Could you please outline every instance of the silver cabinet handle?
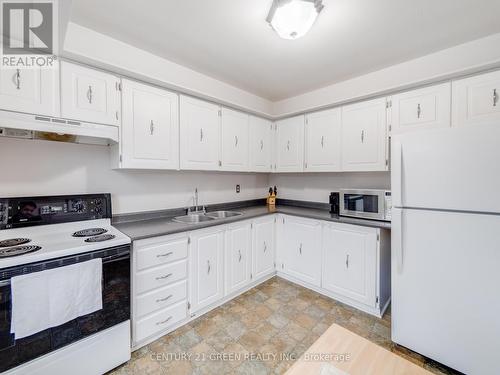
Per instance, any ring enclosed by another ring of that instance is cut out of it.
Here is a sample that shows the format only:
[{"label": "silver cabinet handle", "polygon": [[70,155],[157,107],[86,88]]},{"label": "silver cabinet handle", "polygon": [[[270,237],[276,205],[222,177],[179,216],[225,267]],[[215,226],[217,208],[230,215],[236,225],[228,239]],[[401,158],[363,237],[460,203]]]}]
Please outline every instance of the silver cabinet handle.
[{"label": "silver cabinet handle", "polygon": [[239,254],[239,262],[241,262],[242,258],[241,250],[238,250]]},{"label": "silver cabinet handle", "polygon": [[321,139],[321,146],[323,149],[324,145],[324,136],[322,136]]},{"label": "silver cabinet handle", "polygon": [[162,321],[156,323],[156,325],[162,325],[168,322],[172,319],[172,316],[169,316],[168,318]]},{"label": "silver cabinet handle", "polygon": [[157,258],[170,256],[171,254],[172,256],[173,252],[169,252],[164,254],[159,254],[158,253]]},{"label": "silver cabinet handle", "polygon": [[493,92],[493,106],[497,106],[498,101],[499,97],[497,91],[497,89],[494,89]]},{"label": "silver cabinet handle", "polygon": [[264,143],[262,139],[260,142],[260,150],[263,150]]},{"label": "silver cabinet handle", "polygon": [[210,262],[211,261],[207,260],[207,274],[210,274],[211,268]]},{"label": "silver cabinet handle", "polygon": [[365,136],[365,132],[366,131],[362,130],[361,135],[361,143],[364,143]]},{"label": "silver cabinet handle", "polygon": [[289,152],[290,148],[290,142],[288,139],[287,144],[287,146],[286,147]]},{"label": "silver cabinet handle", "polygon": [[349,268],[349,254],[346,255],[346,260],[345,265],[346,263],[346,268]]},{"label": "silver cabinet handle", "polygon": [[89,104],[92,104],[92,96],[93,98],[92,86],[89,85],[87,93],[87,97]]},{"label": "silver cabinet handle", "polygon": [[171,294],[166,297],[160,299],[156,299],[156,303],[158,303],[166,301],[173,297],[173,295]]},{"label": "silver cabinet handle", "polygon": [[20,69],[16,69],[15,78],[16,89],[19,90],[20,90],[21,86],[21,78]]},{"label": "silver cabinet handle", "polygon": [[263,252],[265,253],[267,250],[267,244],[265,240],[264,243],[264,248]]},{"label": "silver cabinet handle", "polygon": [[204,137],[203,130],[204,129],[200,128],[200,142],[202,142]]},{"label": "silver cabinet handle", "polygon": [[238,136],[235,136],[235,147],[237,147],[238,143]]},{"label": "silver cabinet handle", "polygon": [[420,102],[417,106],[417,118],[420,118],[421,114],[421,107]]},{"label": "silver cabinet handle", "polygon": [[169,274],[162,276],[156,277],[156,280],[161,280],[166,279],[172,276],[174,274],[170,273]]},{"label": "silver cabinet handle", "polygon": [[153,135],[155,127],[154,128],[154,123],[152,119],[150,122],[150,135]]},{"label": "silver cabinet handle", "polygon": [[299,248],[299,252],[302,256],[302,248],[303,244],[301,242]]}]

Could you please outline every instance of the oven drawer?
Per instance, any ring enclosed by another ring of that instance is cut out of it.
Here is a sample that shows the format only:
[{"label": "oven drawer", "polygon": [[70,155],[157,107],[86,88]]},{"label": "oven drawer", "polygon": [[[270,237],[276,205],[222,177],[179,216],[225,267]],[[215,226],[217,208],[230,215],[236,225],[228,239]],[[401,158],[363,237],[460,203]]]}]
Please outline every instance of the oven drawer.
[{"label": "oven drawer", "polygon": [[185,300],[177,304],[169,307],[168,307],[157,312],[152,315],[137,321],[135,325],[135,342],[138,342],[147,338],[172,326],[182,320],[187,318],[187,301]]},{"label": "oven drawer", "polygon": [[167,285],[186,278],[187,274],[187,259],[182,261],[173,263],[136,273],[136,293],[139,294],[163,286]]},{"label": "oven drawer", "polygon": [[136,314],[139,318],[150,313],[162,308],[165,308],[187,298],[187,281],[181,281],[181,282],[157,289],[137,297],[136,302]]},{"label": "oven drawer", "polygon": [[139,271],[151,267],[183,259],[187,257],[188,245],[187,237],[183,237],[181,238],[171,239],[170,241],[162,243],[150,244],[145,246],[140,244],[137,247],[137,270]]}]

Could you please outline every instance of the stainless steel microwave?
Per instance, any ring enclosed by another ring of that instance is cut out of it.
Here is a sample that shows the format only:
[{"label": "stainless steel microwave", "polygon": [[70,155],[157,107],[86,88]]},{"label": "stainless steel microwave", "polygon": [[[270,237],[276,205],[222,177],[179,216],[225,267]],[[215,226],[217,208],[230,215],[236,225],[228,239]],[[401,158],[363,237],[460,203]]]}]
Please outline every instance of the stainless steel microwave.
[{"label": "stainless steel microwave", "polygon": [[387,221],[391,221],[391,217],[392,201],[391,192],[386,190],[370,189],[342,189],[340,192],[340,208],[339,215],[344,216]]}]

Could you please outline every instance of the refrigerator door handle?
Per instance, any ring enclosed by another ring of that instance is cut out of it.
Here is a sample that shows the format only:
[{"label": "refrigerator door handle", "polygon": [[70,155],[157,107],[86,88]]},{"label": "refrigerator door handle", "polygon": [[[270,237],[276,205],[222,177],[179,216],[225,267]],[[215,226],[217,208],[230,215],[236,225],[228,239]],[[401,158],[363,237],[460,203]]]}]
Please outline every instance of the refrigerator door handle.
[{"label": "refrigerator door handle", "polygon": [[402,199],[403,195],[403,157],[402,146],[401,141],[395,140],[393,144],[392,157],[392,170],[393,170],[391,183],[392,187],[392,193],[393,207],[402,207],[403,205]]},{"label": "refrigerator door handle", "polygon": [[404,227],[403,214],[402,209],[396,208],[392,210],[392,249],[396,257],[396,268],[398,273],[401,273],[403,269],[404,258],[403,247],[403,239]]}]

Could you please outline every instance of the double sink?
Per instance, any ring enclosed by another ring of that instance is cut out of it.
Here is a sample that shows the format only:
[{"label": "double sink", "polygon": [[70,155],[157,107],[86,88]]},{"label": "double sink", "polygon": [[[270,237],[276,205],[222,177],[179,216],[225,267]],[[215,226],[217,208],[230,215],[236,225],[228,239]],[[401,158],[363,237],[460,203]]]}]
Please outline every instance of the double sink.
[{"label": "double sink", "polygon": [[234,211],[213,211],[215,212],[201,213],[194,213],[182,216],[178,216],[173,218],[174,222],[190,224],[195,224],[203,222],[228,218],[243,215],[242,213]]}]

